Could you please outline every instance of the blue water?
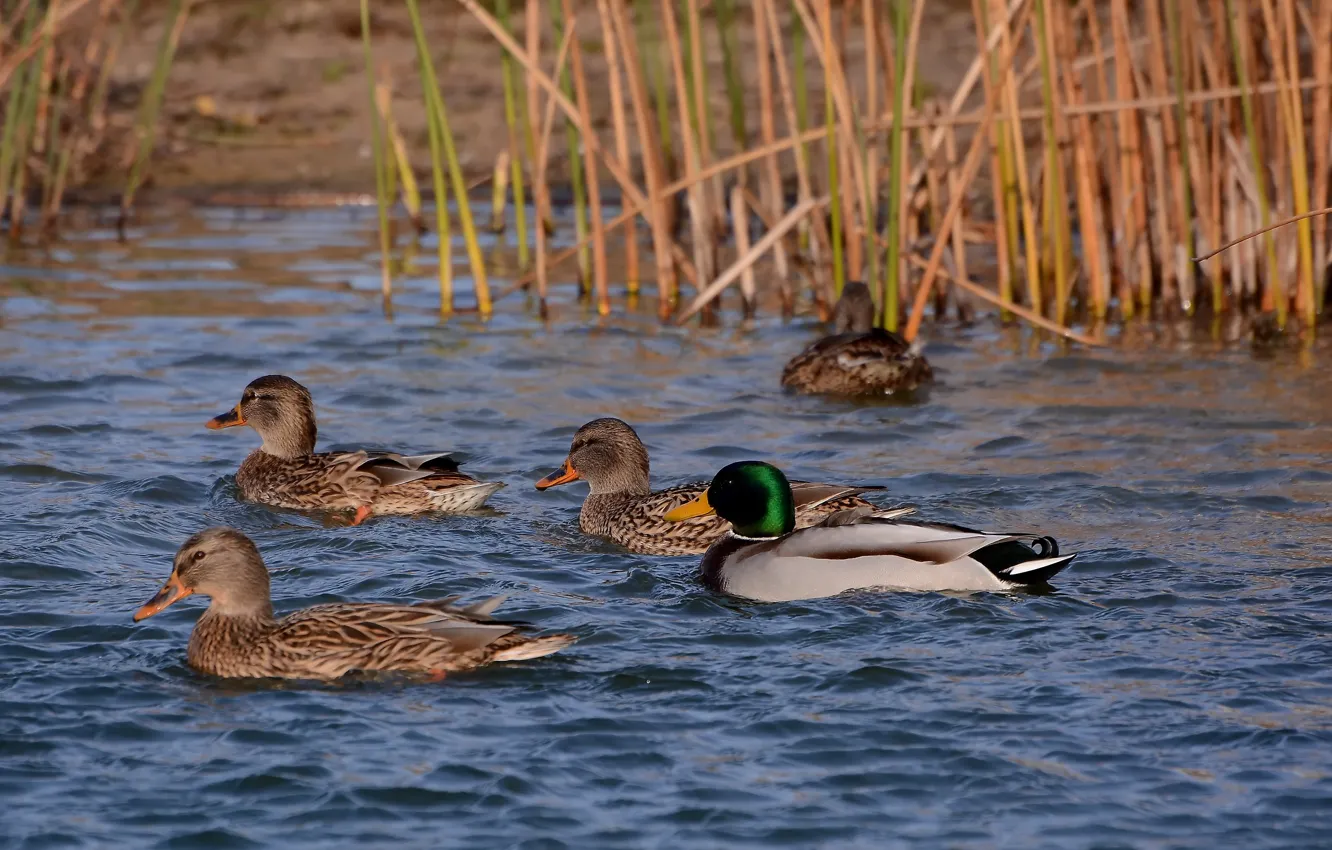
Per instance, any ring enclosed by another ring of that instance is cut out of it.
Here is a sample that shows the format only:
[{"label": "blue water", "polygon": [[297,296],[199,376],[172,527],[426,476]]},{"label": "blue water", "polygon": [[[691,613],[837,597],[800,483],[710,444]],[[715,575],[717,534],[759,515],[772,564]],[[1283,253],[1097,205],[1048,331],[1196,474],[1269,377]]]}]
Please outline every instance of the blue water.
[{"label": "blue water", "polygon": [[[268,217],[215,211],[150,222],[127,247],[94,230],[50,254],[9,255],[0,284],[0,835],[4,847],[418,847],[1311,848],[1332,845],[1332,576],[1326,544],[1332,479],[1332,382],[1324,355],[1281,352],[1269,357],[1203,342],[1162,351],[1070,349],[990,325],[936,331],[929,352],[941,382],[921,403],[867,405],[781,395],[780,364],[815,333],[808,320],[685,331],[660,328],[649,303],[600,320],[563,293],[543,324],[515,297],[488,324],[466,316],[440,322],[428,267],[402,282],[392,322],[380,307],[370,218],[330,212]],[[766,457],[802,478],[887,484],[884,503],[913,502],[928,516],[998,529],[1040,530],[1081,555],[1049,595],[878,594],[767,606],[714,596],[693,580],[694,560],[632,556],[577,531],[583,484],[537,494],[531,484],[562,461],[574,428],[601,414],[630,420],[648,443],[658,486],[699,479],[737,458]],[[184,664],[185,641],[203,603],[192,598],[139,625],[129,617],[165,580],[175,548],[194,530],[229,523],[253,536],[269,561],[278,611],[318,602],[512,594],[506,613],[583,636],[569,651],[533,662],[493,667],[435,684],[232,683],[199,676]],[[280,370],[313,389],[324,445],[459,450],[467,471],[508,484],[482,516],[378,519],[355,529],[236,501],[230,476],[257,439],[248,429],[208,432],[202,422],[234,404],[248,379]]]}]

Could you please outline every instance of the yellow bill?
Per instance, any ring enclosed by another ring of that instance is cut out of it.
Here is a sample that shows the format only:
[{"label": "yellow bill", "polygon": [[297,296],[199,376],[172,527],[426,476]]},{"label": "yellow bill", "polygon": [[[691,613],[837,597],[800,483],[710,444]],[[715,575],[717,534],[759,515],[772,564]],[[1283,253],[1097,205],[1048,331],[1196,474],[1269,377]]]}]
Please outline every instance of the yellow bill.
[{"label": "yellow bill", "polygon": [[713,514],[714,510],[709,503],[706,491],[696,499],[672,510],[665,514],[665,520],[671,522],[679,522],[691,518]]}]

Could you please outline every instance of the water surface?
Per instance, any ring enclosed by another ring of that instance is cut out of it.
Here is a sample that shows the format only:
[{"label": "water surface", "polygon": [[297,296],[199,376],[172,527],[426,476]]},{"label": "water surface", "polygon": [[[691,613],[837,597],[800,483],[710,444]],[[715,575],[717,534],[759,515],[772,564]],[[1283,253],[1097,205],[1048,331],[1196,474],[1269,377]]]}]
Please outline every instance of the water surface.
[{"label": "water surface", "polygon": [[[125,247],[96,230],[43,255],[9,255],[0,286],[0,702],[0,840],[12,847],[779,847],[1323,847],[1332,829],[1332,574],[1325,544],[1332,479],[1332,378],[1321,360],[1203,346],[1155,354],[1067,349],[989,326],[938,332],[929,352],[941,382],[922,403],[859,405],[780,394],[780,365],[815,332],[809,320],[687,332],[659,328],[648,304],[599,321],[562,294],[547,325],[508,302],[493,321],[436,318],[428,267],[404,283],[392,322],[380,310],[370,217],[320,212],[277,217],[217,210],[152,221]],[[693,581],[694,560],[629,555],[576,530],[584,484],[537,494],[531,484],[562,461],[574,428],[601,414],[628,419],[648,443],[658,486],[705,478],[728,461],[760,456],[805,479],[887,484],[883,503],[914,502],[928,516],[998,529],[1041,530],[1082,555],[1049,595],[868,594],[807,603],[760,605],[715,596]],[[269,561],[278,610],[338,599],[392,600],[511,593],[505,612],[584,636],[570,651],[535,662],[491,668],[437,685],[229,683],[194,674],[184,663],[185,640],[203,604],[192,598],[137,626],[129,616],[166,578],[174,550],[194,530],[230,523],[254,537]],[[257,439],[251,430],[205,431],[203,421],[235,404],[246,381],[272,371],[297,376],[316,398],[322,445],[458,450],[472,474],[508,483],[482,516],[377,519],[358,529],[235,501],[231,475]]]}]

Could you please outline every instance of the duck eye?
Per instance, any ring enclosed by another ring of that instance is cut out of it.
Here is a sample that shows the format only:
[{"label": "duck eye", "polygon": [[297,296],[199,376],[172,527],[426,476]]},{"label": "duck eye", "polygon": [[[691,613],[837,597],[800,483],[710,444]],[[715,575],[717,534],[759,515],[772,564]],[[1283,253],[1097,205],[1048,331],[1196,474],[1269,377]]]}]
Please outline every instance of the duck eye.
[{"label": "duck eye", "polygon": [[202,560],[206,557],[206,552],[202,550],[198,550],[193,554],[192,559],[196,563]]}]

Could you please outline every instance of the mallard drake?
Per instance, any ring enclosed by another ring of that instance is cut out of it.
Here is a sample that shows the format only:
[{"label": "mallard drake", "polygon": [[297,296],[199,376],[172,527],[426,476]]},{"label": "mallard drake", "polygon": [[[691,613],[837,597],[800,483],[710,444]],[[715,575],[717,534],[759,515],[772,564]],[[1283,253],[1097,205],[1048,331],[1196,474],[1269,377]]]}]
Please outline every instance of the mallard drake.
[{"label": "mallard drake", "polygon": [[314,453],[317,433],[311,393],[297,381],[283,375],[268,375],[249,382],[235,408],[210,420],[206,426],[213,430],[248,425],[258,432],[264,442],[243,461],[235,478],[242,499],[293,509],[354,510],[353,524],[358,524],[372,514],[411,514],[427,512],[460,512],[478,509],[503,483],[482,482],[458,471],[458,464],[445,453],[407,456],[391,452],[369,451]]},{"label": "mallard drake", "polygon": [[[663,555],[701,554],[728,531],[730,524],[719,516],[701,516],[682,523],[665,522],[667,512],[701,495],[708,487],[704,481],[653,492],[650,487],[648,452],[631,426],[616,418],[600,418],[587,423],[575,433],[568,456],[559,469],[535,483],[539,491],[581,479],[588,482],[590,490],[580,512],[580,528],[587,534],[605,537],[636,553]],[[857,487],[796,481],[789,484],[798,528],[812,525],[833,512],[856,507],[873,508],[858,494],[884,488],[875,486]]]},{"label": "mallard drake", "polygon": [[869,288],[862,282],[847,282],[834,310],[834,334],[819,339],[789,361],[783,371],[781,381],[784,388],[806,393],[845,395],[880,395],[911,391],[932,380],[933,374],[917,343],[910,344],[894,333],[873,326],[874,304]]},{"label": "mallard drake", "polygon": [[1028,534],[992,534],[946,524],[899,522],[900,511],[875,512],[860,508],[833,514],[818,525],[796,531],[791,491],[783,472],[766,463],[747,461],[724,466],[699,498],[666,514],[668,522],[686,521],[715,512],[732,523],[734,530],[706,552],[700,566],[702,583],[716,591],[760,601],[787,601],[827,597],[851,590],[878,588],[923,591],[999,591],[1044,583],[1067,566],[1076,555],[1058,555],[1058,543],[1051,537]]},{"label": "mallard drake", "polygon": [[215,527],[195,533],[177,551],[170,577],[159,592],[133,614],[136,622],[152,616],[187,596],[198,594],[210,597],[212,602],[194,626],[188,645],[187,662],[201,672],[224,677],[265,677],[332,680],[354,671],[392,671],[427,674],[441,679],[445,673],[470,670],[494,662],[528,660],[553,653],[575,642],[574,635],[558,634],[534,637],[523,633],[524,623],[496,620],[489,616],[503,600],[502,596],[463,608],[452,604],[458,597],[419,603],[344,603],[319,605],[275,618],[271,601],[269,573],[255,544],[233,528]]}]

